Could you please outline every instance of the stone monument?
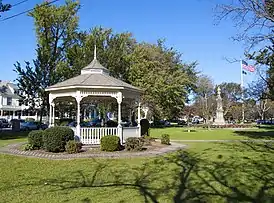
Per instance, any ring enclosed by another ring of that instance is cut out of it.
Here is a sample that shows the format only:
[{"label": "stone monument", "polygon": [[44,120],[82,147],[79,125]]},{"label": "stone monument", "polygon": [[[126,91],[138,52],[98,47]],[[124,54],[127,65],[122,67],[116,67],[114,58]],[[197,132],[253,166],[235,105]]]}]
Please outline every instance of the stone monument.
[{"label": "stone monument", "polygon": [[219,86],[217,89],[217,100],[216,98],[217,103],[216,116],[214,123],[216,125],[224,125],[225,123],[225,122],[223,114],[223,107],[222,105],[221,90]]}]

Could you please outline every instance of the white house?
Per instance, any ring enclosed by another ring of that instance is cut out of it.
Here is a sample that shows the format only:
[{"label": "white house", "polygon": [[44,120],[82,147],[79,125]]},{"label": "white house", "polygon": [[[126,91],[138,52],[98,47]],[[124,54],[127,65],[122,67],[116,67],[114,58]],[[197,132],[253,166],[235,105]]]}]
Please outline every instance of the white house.
[{"label": "white house", "polygon": [[25,113],[24,111],[28,109],[28,107],[24,105],[21,105],[19,101],[20,100],[20,96],[18,94],[18,87],[13,83],[9,81],[1,81],[0,79],[0,116],[1,118],[5,118],[9,120],[13,118],[32,117],[34,116],[30,116],[23,114]]}]

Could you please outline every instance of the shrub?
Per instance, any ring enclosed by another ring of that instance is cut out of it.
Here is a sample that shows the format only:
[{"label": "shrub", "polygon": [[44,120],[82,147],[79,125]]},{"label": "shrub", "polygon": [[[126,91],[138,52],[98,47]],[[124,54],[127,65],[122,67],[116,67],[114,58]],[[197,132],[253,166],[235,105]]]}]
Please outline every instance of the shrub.
[{"label": "shrub", "polygon": [[132,137],[130,137],[126,139],[125,145],[125,149],[129,151],[141,151],[143,148],[144,142],[144,138]]},{"label": "shrub", "polygon": [[25,121],[28,122],[34,122],[36,120],[33,118],[26,118]]},{"label": "shrub", "polygon": [[29,144],[27,144],[23,146],[23,150],[26,151],[34,150],[34,149],[33,145]]},{"label": "shrub", "polygon": [[142,140],[144,143],[144,145],[151,145],[151,142],[155,142],[155,138],[148,136],[143,136],[139,139],[143,139]]},{"label": "shrub", "polygon": [[170,145],[170,136],[168,134],[165,134],[161,135],[161,144]]},{"label": "shrub", "polygon": [[65,148],[67,153],[71,154],[75,153],[79,153],[82,147],[82,143],[81,142],[77,142],[73,140],[71,140],[67,142]]},{"label": "shrub", "polygon": [[44,131],[42,130],[33,130],[35,131],[31,131],[28,135],[28,143],[34,147],[35,149],[39,149],[43,147],[43,137]]},{"label": "shrub", "polygon": [[117,136],[112,135],[108,135],[103,137],[102,137],[100,141],[101,149],[103,151],[107,151],[111,152],[112,151],[116,151],[120,150],[121,146],[120,145],[120,138]]},{"label": "shrub", "polygon": [[66,143],[70,140],[74,140],[74,134],[73,130],[67,127],[53,127],[45,130],[43,136],[44,147],[47,151],[54,152],[61,152],[65,151],[65,147]]}]

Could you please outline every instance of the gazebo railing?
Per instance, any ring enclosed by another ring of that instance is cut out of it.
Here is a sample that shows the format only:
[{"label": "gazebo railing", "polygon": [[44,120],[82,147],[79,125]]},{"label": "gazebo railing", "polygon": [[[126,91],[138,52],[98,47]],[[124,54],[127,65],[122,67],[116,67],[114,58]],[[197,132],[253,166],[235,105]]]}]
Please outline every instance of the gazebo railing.
[{"label": "gazebo railing", "polygon": [[108,135],[118,135],[118,128],[114,127],[98,127],[94,128],[86,127],[81,127],[80,130],[80,141],[84,144],[100,144],[100,139],[105,136]]}]

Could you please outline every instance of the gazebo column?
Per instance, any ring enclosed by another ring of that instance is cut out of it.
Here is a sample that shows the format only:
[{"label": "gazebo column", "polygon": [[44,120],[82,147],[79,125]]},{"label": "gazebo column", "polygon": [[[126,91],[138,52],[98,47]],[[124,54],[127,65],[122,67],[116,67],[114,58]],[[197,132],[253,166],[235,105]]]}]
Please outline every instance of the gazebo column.
[{"label": "gazebo column", "polygon": [[55,104],[56,103],[52,102],[52,126],[56,125],[55,124]]},{"label": "gazebo column", "polygon": [[138,102],[138,129],[139,137],[141,137],[141,127],[140,123],[141,119],[141,103],[139,99]]},{"label": "gazebo column", "polygon": [[118,136],[120,137],[120,141],[123,142],[122,133],[122,128],[121,121],[122,123],[121,114],[121,105],[123,97],[121,92],[119,92],[118,91],[117,96],[116,100],[117,98],[118,108]]},{"label": "gazebo column", "polygon": [[50,106],[49,113],[49,127],[52,127],[52,106],[50,101],[50,105],[49,108]]},{"label": "gazebo column", "polygon": [[75,98],[76,99],[77,107],[77,111],[76,120],[77,124],[76,129],[76,136],[77,136],[80,141],[81,139],[80,140],[81,135],[80,120],[80,105],[82,98],[81,94],[80,96],[80,91],[77,91]]}]

